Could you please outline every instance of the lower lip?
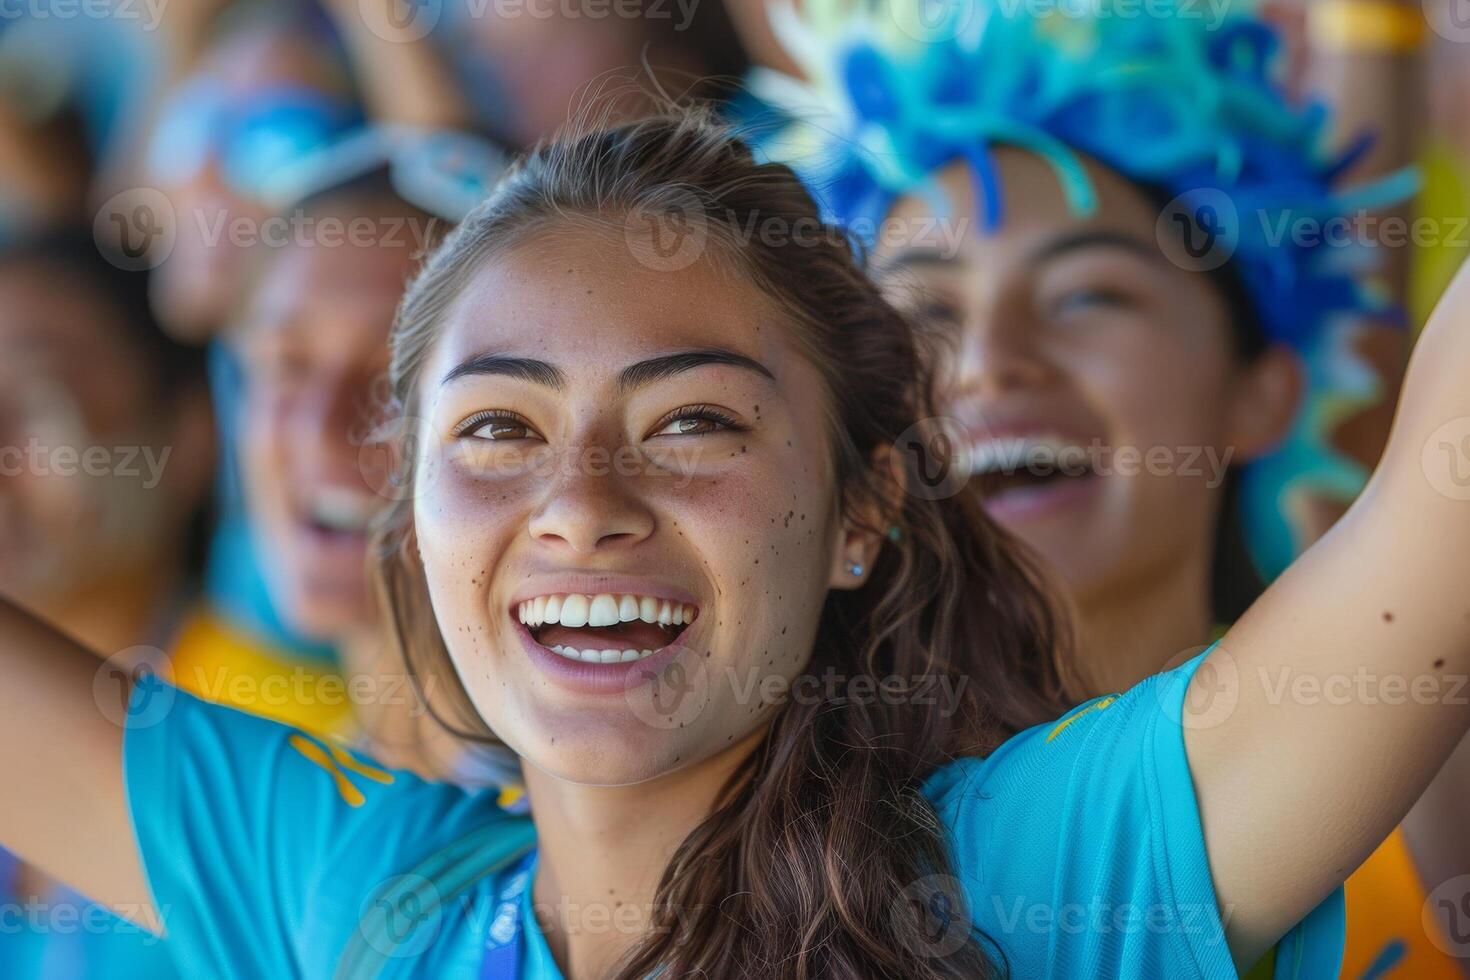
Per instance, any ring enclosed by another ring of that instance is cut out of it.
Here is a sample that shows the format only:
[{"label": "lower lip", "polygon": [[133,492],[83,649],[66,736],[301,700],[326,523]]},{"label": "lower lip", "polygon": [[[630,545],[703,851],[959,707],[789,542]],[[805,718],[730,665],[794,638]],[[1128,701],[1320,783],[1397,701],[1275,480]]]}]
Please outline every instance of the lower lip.
[{"label": "lower lip", "polygon": [[368,545],[366,532],[341,531],[331,531],[308,522],[297,522],[298,536],[309,553],[358,561]]},{"label": "lower lip", "polygon": [[1009,490],[985,500],[983,505],[988,514],[996,520],[1007,524],[1023,522],[1049,516],[1091,498],[1100,490],[1100,479],[1095,476],[1068,477],[1054,484]]},{"label": "lower lip", "polygon": [[[637,660],[604,664],[573,660],[559,654],[536,641],[525,625],[513,620],[513,626],[531,662],[561,686],[575,693],[602,696],[623,694],[640,683],[644,671],[655,676],[684,649],[683,643],[674,643],[656,650],[650,655]],[[687,634],[690,626],[680,636],[680,640]]]}]

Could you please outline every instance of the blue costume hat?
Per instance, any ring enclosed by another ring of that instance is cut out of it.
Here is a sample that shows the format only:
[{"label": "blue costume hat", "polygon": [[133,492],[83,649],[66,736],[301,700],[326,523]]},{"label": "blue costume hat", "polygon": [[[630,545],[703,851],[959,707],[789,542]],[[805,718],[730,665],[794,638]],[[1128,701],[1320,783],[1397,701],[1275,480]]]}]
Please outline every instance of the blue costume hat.
[{"label": "blue costume hat", "polygon": [[935,173],[960,160],[973,170],[983,229],[995,229],[1006,219],[992,148],[1002,144],[1030,150],[1052,165],[1071,210],[1084,217],[1097,205],[1082,159],[1089,156],[1135,182],[1170,194],[1212,238],[1213,254],[1226,256],[1248,292],[1267,338],[1292,345],[1307,366],[1304,408],[1279,449],[1245,467],[1241,490],[1251,556],[1267,578],[1282,571],[1303,545],[1286,517],[1293,499],[1306,491],[1349,500],[1367,479],[1364,467],[1333,448],[1329,436],[1337,424],[1381,396],[1377,377],[1352,351],[1353,326],[1367,317],[1402,319],[1397,308],[1359,282],[1366,252],[1325,235],[1292,235],[1291,228],[1323,229],[1357,211],[1399,201],[1415,192],[1418,178],[1410,169],[1348,192],[1340,178],[1369,146],[1366,138],[1334,154],[1322,104],[1292,105],[1271,74],[1278,38],[1265,23],[1247,14],[1169,0],[970,0],[938,4],[915,0],[884,0],[858,8],[841,0],[806,0],[800,17],[786,3],[772,8],[773,27],[806,75],[805,83],[770,71],[752,77],[753,91],[794,122],[757,142],[764,155],[792,164],[805,178],[832,220],[855,230],[876,229],[900,195],[920,195],[945,208]]}]

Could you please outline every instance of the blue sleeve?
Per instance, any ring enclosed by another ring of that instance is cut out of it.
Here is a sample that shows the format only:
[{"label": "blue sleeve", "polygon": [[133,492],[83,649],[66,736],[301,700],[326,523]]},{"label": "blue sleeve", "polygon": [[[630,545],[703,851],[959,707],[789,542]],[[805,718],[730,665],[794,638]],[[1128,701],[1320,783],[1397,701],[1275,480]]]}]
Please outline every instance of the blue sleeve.
[{"label": "blue sleeve", "polygon": [[504,822],[509,835],[519,823],[494,805],[494,795],[425,782],[408,773],[384,770],[332,743],[227,707],[207,703],[148,676],[134,688],[124,746],[124,770],[130,811],[146,875],[174,957],[187,976],[329,976],[375,895],[472,831],[483,836]]},{"label": "blue sleeve", "polygon": [[[1208,723],[1208,706],[1195,704],[1186,719],[1183,703],[1190,680],[1204,658],[1203,654],[1182,666],[1146,680],[1123,695],[1100,698],[1081,705],[1056,722],[1020,733],[984,759],[964,759],[940,769],[925,786],[947,831],[952,863],[970,921],[1006,959],[1012,976],[1152,978],[1161,977],[1236,978],[1212,881],[1184,740],[1185,724]],[[1337,978],[1346,926],[1340,888],[1277,945],[1274,968],[1277,979]]]}]

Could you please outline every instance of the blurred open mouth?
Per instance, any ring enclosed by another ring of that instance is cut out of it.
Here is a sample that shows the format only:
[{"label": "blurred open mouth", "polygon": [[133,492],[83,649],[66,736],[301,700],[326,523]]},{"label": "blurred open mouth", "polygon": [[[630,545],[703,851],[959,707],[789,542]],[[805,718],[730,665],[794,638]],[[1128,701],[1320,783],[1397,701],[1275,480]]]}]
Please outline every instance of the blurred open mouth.
[{"label": "blurred open mouth", "polygon": [[1098,476],[1093,455],[1078,441],[1059,435],[1044,434],[1031,436],[1008,436],[978,439],[969,446],[968,461],[971,484],[979,493],[987,509],[997,516],[1020,516],[1070,501],[1094,488]]},{"label": "blurred open mouth", "polygon": [[539,595],[519,602],[513,612],[536,643],[567,660],[593,664],[629,663],[645,659],[674,644],[699,614],[696,606],[662,597],[645,595],[604,593],[590,594],[572,593]]},{"label": "blurred open mouth", "polygon": [[298,497],[297,510],[299,523],[312,539],[321,544],[359,544],[365,540],[372,520],[380,506],[380,499],[371,496],[329,487],[320,487]]}]

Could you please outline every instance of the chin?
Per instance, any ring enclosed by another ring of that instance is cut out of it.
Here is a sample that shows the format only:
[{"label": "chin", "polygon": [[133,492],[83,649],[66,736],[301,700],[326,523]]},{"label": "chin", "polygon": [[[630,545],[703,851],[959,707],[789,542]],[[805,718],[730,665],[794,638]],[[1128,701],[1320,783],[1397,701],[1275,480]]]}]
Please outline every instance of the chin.
[{"label": "chin", "polygon": [[345,596],[330,593],[324,594],[304,587],[290,600],[283,604],[283,617],[293,631],[310,640],[328,643],[337,642],[347,635],[363,628],[370,620],[365,596]]},{"label": "chin", "polygon": [[699,756],[687,730],[675,733],[654,729],[632,716],[594,718],[584,714],[572,717],[539,712],[539,718],[508,743],[523,761],[559,780],[580,785],[615,787],[641,784],[681,768]]}]

